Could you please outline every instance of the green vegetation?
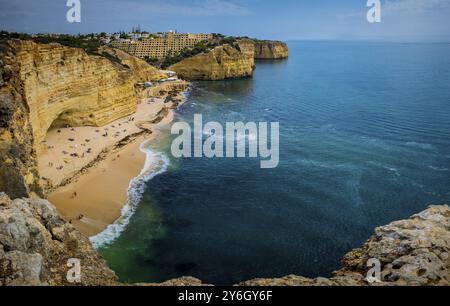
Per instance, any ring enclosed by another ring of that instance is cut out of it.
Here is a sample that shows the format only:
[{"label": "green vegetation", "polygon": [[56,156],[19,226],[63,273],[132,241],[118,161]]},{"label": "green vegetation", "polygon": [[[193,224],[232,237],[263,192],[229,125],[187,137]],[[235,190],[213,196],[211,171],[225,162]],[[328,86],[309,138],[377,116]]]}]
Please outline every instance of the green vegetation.
[{"label": "green vegetation", "polygon": [[147,62],[148,63],[153,64],[158,62],[159,61],[158,58],[154,57],[150,57],[148,56],[144,58]]},{"label": "green vegetation", "polygon": [[92,54],[97,54],[98,49],[102,44],[94,33],[85,35],[78,35],[76,36],[64,34],[56,35],[41,34],[32,36],[28,34],[24,33],[11,33],[4,31],[0,31],[0,37],[3,39],[10,39],[31,40],[38,43],[48,44],[51,43],[58,43],[65,46],[79,48],[84,49],[87,53]]},{"label": "green vegetation", "polygon": [[238,39],[236,37],[228,36],[227,37],[221,34],[213,34],[214,39],[211,41],[202,41],[197,44],[192,48],[186,48],[174,55],[166,57],[161,66],[164,70],[165,69],[185,59],[195,56],[199,54],[208,52],[218,46],[228,44],[239,50],[240,50],[238,43]]},{"label": "green vegetation", "polygon": [[103,44],[99,40],[95,38],[94,34],[89,34],[91,35],[81,36],[62,35],[56,36],[39,36],[32,39],[36,42],[43,43],[58,43],[65,46],[79,48],[84,49],[87,53],[92,54],[97,54],[98,48]]},{"label": "green vegetation", "polygon": [[216,46],[215,44],[207,41],[202,41],[197,44],[192,48],[186,48],[174,55],[166,57],[163,63],[162,64],[162,68],[165,69],[174,64],[183,60],[187,58],[192,57],[201,53],[207,52]]}]

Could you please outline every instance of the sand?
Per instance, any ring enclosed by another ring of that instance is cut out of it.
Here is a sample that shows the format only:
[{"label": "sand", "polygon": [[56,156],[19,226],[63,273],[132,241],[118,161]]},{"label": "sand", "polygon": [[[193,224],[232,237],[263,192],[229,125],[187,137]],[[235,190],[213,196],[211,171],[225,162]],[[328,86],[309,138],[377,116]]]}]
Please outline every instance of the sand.
[{"label": "sand", "polygon": [[[120,217],[121,210],[127,199],[127,192],[130,181],[138,175],[143,167],[145,162],[145,154],[139,151],[140,144],[146,139],[140,137],[135,141],[109,156],[95,167],[82,176],[76,181],[53,192],[49,196],[49,201],[54,204],[65,219],[72,222],[75,227],[88,237],[96,235]],[[76,192],[76,197],[73,196],[74,192]]]},{"label": "sand", "polygon": [[[55,205],[62,216],[84,234],[89,237],[93,236],[101,232],[120,217],[122,208],[127,201],[129,184],[131,180],[139,175],[145,163],[146,156],[140,149],[141,144],[155,137],[158,126],[169,124],[173,118],[173,111],[163,112],[165,117],[161,118],[161,110],[172,105],[164,103],[165,97],[144,99],[138,106],[137,112],[131,116],[114,122],[101,128],[89,127],[68,128],[49,131],[45,141],[46,148],[38,159],[39,169],[43,184],[47,184],[48,198],[51,203]],[[125,145],[117,146],[123,140],[138,133],[144,133]],[[153,132],[145,133],[141,130],[143,126]],[[156,123],[151,123],[155,118],[159,118]]]}]

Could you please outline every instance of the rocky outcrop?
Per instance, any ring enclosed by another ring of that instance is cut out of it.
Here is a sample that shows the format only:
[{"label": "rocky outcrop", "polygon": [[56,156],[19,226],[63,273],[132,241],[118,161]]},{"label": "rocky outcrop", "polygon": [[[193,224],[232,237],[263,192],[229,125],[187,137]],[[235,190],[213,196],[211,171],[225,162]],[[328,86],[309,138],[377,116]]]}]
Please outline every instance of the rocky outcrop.
[{"label": "rocky outcrop", "polygon": [[[58,214],[55,208],[45,200],[18,199],[13,201],[8,198],[4,193],[0,193],[0,285],[70,285],[74,284],[91,286],[96,285],[113,285],[118,283],[114,272],[109,269],[104,261],[93,248],[88,239],[84,237],[69,224],[64,221]],[[80,263],[80,283],[72,283],[68,281],[67,276],[71,269],[68,265],[69,259],[77,259]]]},{"label": "rocky outcrop", "polygon": [[293,275],[278,279],[259,279],[245,282],[240,285],[255,286],[349,286],[364,286],[369,284],[366,280],[369,268],[367,264],[370,259],[377,259],[381,264],[381,282],[372,284],[379,286],[401,285],[422,286],[430,286],[437,285],[450,286],[450,206],[431,206],[430,208],[406,220],[394,222],[389,225],[377,228],[374,235],[366,242],[362,248],[351,251],[343,258],[343,268],[335,273],[333,277],[329,279],[324,278],[310,279]]},{"label": "rocky outcrop", "polygon": [[200,54],[184,60],[168,68],[177,72],[180,77],[190,80],[220,80],[232,78],[252,77],[255,66],[254,59],[283,59],[288,57],[288,48],[285,43],[277,41],[262,41],[250,39],[240,39],[232,45],[228,44],[221,45],[208,52]]},{"label": "rocky outcrop", "polygon": [[255,49],[255,59],[283,59],[288,57],[288,47],[286,43],[278,41],[254,41]]},{"label": "rocky outcrop", "polygon": [[0,191],[4,191],[14,198],[29,196],[44,196],[39,185],[39,176],[35,162],[36,156],[45,145],[43,141],[49,128],[64,126],[102,126],[120,118],[133,114],[136,110],[139,97],[135,84],[139,82],[160,79],[161,75],[157,69],[123,52],[102,50],[107,56],[97,56],[89,55],[81,49],[67,47],[57,44],[39,44],[31,41],[11,40],[1,40],[0,45],[0,163]]},{"label": "rocky outcrop", "polygon": [[216,47],[209,52],[200,54],[186,59],[168,68],[174,71],[182,78],[189,80],[220,80],[232,78],[239,78],[252,76],[254,68],[254,47],[252,43],[245,41],[235,46],[227,44]]}]

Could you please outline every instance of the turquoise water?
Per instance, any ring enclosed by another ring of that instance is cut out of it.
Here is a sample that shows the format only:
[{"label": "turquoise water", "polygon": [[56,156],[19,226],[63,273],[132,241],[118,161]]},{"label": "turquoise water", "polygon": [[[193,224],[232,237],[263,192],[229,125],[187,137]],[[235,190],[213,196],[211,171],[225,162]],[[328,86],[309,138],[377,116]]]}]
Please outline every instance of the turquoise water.
[{"label": "turquoise water", "polygon": [[192,121],[195,113],[202,113],[205,121],[280,121],[280,165],[277,169],[261,170],[258,159],[173,159],[169,152],[171,138],[168,134],[150,145],[153,150],[166,153],[170,160],[169,169],[146,183],[143,197],[123,235],[100,252],[124,282],[156,282],[186,275],[197,277],[209,283],[229,285],[257,277],[273,277],[296,274],[312,277],[329,275],[339,267],[341,257],[351,249],[359,246],[372,235],[374,228],[411,215],[425,208],[429,203],[450,203],[450,44],[396,44],[305,42],[291,42],[289,60],[258,62],[253,79],[195,83],[186,102],[177,113],[176,120]]}]

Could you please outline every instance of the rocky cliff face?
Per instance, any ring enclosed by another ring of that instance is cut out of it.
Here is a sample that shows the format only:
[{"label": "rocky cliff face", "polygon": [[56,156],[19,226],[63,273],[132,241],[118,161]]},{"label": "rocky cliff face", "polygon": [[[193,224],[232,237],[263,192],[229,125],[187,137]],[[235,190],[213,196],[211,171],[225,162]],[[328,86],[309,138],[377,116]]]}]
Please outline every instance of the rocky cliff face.
[{"label": "rocky cliff face", "polygon": [[241,39],[234,45],[227,44],[219,46],[208,52],[184,60],[168,68],[177,72],[180,77],[190,80],[220,80],[234,78],[249,77],[253,75],[253,71],[255,67],[254,59],[283,59],[288,57],[288,48],[285,43],[276,41],[259,41],[248,39]]},{"label": "rocky cliff face", "polygon": [[255,59],[283,59],[288,57],[288,47],[285,43],[278,41],[255,41],[254,46],[255,44]]},{"label": "rocky cliff face", "polygon": [[161,75],[158,70],[143,61],[118,51],[111,51],[110,58],[88,55],[81,49],[65,47],[58,44],[39,44],[29,41],[11,40],[0,42],[0,61],[2,62],[0,74],[0,191],[4,191],[14,198],[35,195],[43,196],[38,181],[35,158],[44,145],[42,142],[49,128],[63,126],[101,126],[120,118],[130,115],[137,110],[138,96],[135,86],[137,82],[160,79]]},{"label": "rocky cliff face", "polygon": [[118,283],[114,272],[110,270],[91,245],[88,239],[84,237],[69,224],[64,221],[57,213],[55,208],[45,200],[39,200],[19,199],[12,201],[5,194],[0,193],[0,285],[72,285],[66,278],[69,271],[68,259],[80,259],[81,276],[81,285],[113,285]]},{"label": "rocky cliff face", "polygon": [[[91,246],[90,242],[70,225],[61,219],[52,205],[44,200],[19,199],[12,202],[5,194],[0,194],[0,285],[64,285],[71,284],[65,279],[68,271],[67,260],[74,257],[81,260],[81,285],[105,285],[118,284],[114,274]],[[374,258],[381,262],[381,282],[372,285],[450,285],[450,206],[433,206],[423,212],[413,216],[407,220],[399,221],[376,229],[375,235],[368,240],[362,248],[351,251],[343,258],[343,268],[335,273],[334,277],[311,279],[293,275],[278,279],[260,279],[244,282],[239,285],[254,286],[364,286],[369,285],[366,280],[368,270],[367,265],[368,260]],[[160,284],[140,284],[147,286],[198,286],[203,284],[196,278],[185,277]]]},{"label": "rocky cliff face", "polygon": [[0,191],[4,191],[14,198],[29,196],[43,196],[43,192],[39,186],[39,177],[37,169],[36,156],[36,152],[34,148],[33,133],[29,116],[29,108],[24,97],[25,97],[23,84],[18,76],[19,66],[16,60],[16,50],[9,44],[0,42]]},{"label": "rocky cliff face", "polygon": [[188,58],[168,68],[174,71],[182,78],[190,80],[221,80],[231,78],[239,78],[252,76],[254,68],[254,48],[252,44],[247,42],[243,42],[236,46],[232,46],[228,44],[219,46],[208,52],[200,54],[190,58]]}]

